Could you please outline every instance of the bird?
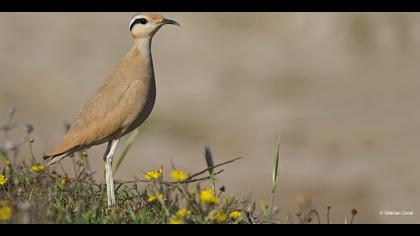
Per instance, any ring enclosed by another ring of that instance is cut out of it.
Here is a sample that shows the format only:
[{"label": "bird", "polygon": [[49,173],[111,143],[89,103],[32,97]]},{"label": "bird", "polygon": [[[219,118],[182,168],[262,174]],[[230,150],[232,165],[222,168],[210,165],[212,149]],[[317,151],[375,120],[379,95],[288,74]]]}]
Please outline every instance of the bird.
[{"label": "bird", "polygon": [[113,155],[121,137],[129,133],[141,125],[150,115],[154,106],[156,98],[156,87],[154,70],[151,49],[152,39],[156,32],[164,25],[181,25],[176,21],[167,19],[156,13],[138,13],[133,16],[129,23],[129,30],[132,37],[132,47],[125,56],[117,65],[92,97],[86,103],[62,139],[42,157],[47,161],[46,166],[50,167],[64,158],[76,152],[98,144],[108,143],[103,157],[105,164],[105,178],[107,189],[107,202],[109,208],[115,205],[115,196],[113,183],[112,168]]}]

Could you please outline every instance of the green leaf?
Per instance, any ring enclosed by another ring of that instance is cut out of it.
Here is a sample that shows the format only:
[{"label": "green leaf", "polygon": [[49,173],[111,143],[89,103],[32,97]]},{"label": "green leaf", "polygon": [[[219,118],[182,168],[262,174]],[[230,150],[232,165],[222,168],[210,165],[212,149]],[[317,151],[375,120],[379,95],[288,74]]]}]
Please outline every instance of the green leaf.
[{"label": "green leaf", "polygon": [[275,193],[277,185],[278,172],[279,162],[279,157],[280,143],[278,142],[276,149],[275,155],[274,158],[273,168],[272,177],[272,193]]}]

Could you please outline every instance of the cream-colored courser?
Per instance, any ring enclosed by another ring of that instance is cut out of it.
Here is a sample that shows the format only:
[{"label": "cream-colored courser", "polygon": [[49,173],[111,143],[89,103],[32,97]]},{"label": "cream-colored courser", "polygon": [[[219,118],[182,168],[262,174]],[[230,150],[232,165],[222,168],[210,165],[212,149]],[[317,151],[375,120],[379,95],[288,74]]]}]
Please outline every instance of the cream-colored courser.
[{"label": "cream-colored courser", "polygon": [[133,46],[92,98],[91,97],[78,116],[62,140],[45,155],[43,159],[48,159],[47,165],[51,166],[65,157],[77,151],[96,145],[109,142],[104,155],[106,180],[108,201],[108,206],[113,206],[115,201],[112,172],[112,164],[113,154],[120,138],[126,134],[132,131],[144,122],[150,114],[153,108],[156,95],[156,91],[154,73],[151,51],[151,44],[153,36],[163,25],[168,24],[180,25],[175,21],[166,19],[157,14],[145,13],[134,16],[131,20],[129,26],[130,31],[133,38]]}]

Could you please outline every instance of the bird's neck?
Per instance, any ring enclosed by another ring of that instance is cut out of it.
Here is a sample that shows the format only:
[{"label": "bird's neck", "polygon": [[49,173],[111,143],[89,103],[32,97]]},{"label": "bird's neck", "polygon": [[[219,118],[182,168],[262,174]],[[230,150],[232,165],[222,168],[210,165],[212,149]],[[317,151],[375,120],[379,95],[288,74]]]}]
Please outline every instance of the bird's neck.
[{"label": "bird's neck", "polygon": [[142,57],[145,57],[143,58],[151,63],[152,62],[151,47],[152,38],[151,37],[147,37],[145,38],[135,39],[134,42],[134,47]]},{"label": "bird's neck", "polygon": [[[151,51],[151,37],[147,38],[135,39],[134,44],[128,55],[131,59],[128,67],[137,72],[133,74],[136,74],[139,70],[146,77],[144,77],[147,81],[151,81],[151,88],[154,88],[154,72],[152,56]],[[137,79],[139,78],[134,78]]]}]

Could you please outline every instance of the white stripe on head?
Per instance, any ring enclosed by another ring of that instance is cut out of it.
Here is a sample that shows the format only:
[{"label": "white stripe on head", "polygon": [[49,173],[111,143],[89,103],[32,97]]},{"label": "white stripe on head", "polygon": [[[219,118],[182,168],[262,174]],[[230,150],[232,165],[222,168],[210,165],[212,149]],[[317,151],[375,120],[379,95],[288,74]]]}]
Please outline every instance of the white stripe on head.
[{"label": "white stripe on head", "polygon": [[132,24],[133,24],[135,20],[142,18],[144,18],[144,16],[137,14],[134,15],[129,24],[129,29],[130,29]]}]

